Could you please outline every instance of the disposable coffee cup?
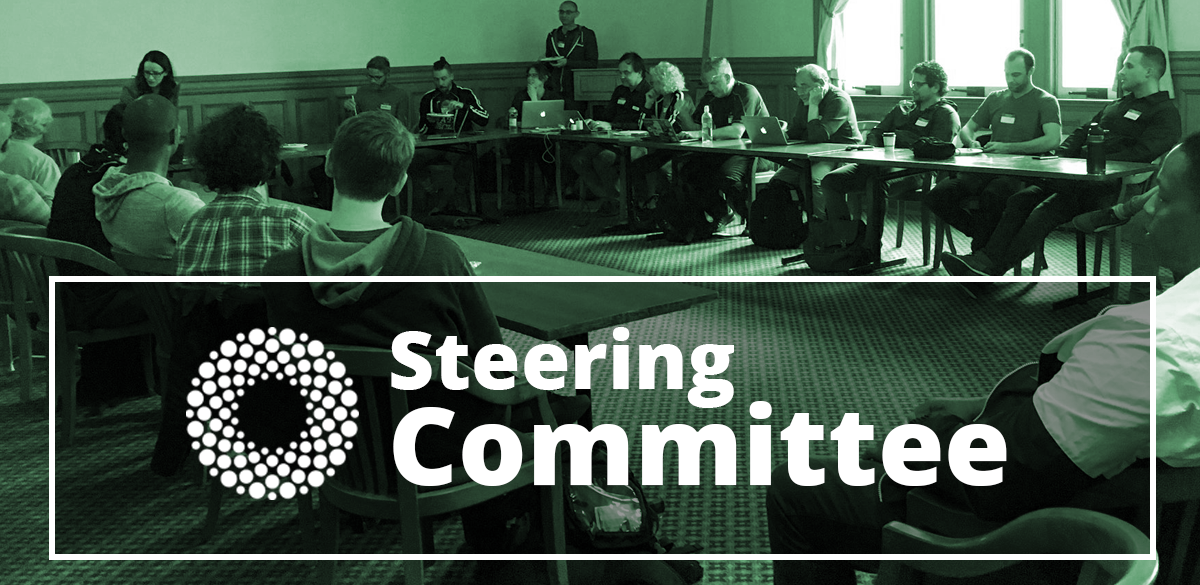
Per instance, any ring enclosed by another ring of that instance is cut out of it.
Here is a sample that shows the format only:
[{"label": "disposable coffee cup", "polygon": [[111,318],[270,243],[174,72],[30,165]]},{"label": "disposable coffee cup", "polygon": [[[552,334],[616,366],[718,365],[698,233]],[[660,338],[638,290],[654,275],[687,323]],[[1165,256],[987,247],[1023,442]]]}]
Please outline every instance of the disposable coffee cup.
[{"label": "disposable coffee cup", "polygon": [[885,132],[882,136],[885,149],[890,150],[894,149],[895,145],[896,137],[895,133],[889,132]]}]

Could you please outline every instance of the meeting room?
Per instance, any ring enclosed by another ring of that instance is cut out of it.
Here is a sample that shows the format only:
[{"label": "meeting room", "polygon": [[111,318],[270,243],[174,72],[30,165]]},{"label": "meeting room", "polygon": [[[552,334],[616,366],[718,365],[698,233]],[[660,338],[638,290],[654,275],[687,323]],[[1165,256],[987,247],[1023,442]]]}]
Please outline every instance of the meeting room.
[{"label": "meeting room", "polygon": [[1200,190],[1200,5],[1190,0],[733,0],[301,3],[270,0],[154,5],[119,1],[13,7],[0,42],[10,56],[0,77],[0,383],[11,582],[737,584],[1059,583],[1200,585]]}]

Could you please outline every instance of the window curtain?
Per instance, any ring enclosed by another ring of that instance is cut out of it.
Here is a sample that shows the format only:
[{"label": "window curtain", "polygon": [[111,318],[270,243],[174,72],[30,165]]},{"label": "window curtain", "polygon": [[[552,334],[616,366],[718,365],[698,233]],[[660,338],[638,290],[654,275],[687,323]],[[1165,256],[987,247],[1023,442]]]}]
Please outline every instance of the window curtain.
[{"label": "window curtain", "polygon": [[829,71],[831,77],[840,77],[837,72],[838,64],[838,49],[843,36],[843,23],[842,14],[850,0],[817,0],[821,13],[818,44],[818,64]]},{"label": "window curtain", "polygon": [[[1160,48],[1166,53],[1169,46],[1168,30],[1166,17],[1165,0],[1112,0],[1114,6],[1125,30],[1122,42],[1122,57],[1131,46],[1150,45]],[[1170,64],[1168,58],[1168,65],[1160,83],[1160,89],[1167,91],[1174,98]]]}]

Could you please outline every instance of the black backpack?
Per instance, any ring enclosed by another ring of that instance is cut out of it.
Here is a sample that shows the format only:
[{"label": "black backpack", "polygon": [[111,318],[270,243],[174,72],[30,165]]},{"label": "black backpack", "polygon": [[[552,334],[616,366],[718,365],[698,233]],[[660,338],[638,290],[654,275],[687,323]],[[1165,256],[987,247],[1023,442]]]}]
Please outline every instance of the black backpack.
[{"label": "black backpack", "polygon": [[866,225],[860,221],[842,219],[814,222],[810,229],[809,237],[804,241],[804,254],[803,259],[811,269],[824,272],[845,272],[867,264],[876,259],[879,251],[871,249],[866,242]]},{"label": "black backpack", "polygon": [[747,223],[751,240],[756,245],[772,249],[790,249],[799,248],[808,237],[809,229],[804,220],[801,198],[795,189],[788,185],[778,182],[771,182],[759,192],[751,205]]},{"label": "black backpack", "polygon": [[695,241],[711,237],[716,226],[714,222],[705,212],[697,202],[698,198],[687,194],[684,190],[690,188],[672,184],[665,193],[659,197],[656,209],[656,222],[663,230],[663,239],[678,243],[689,244]]}]

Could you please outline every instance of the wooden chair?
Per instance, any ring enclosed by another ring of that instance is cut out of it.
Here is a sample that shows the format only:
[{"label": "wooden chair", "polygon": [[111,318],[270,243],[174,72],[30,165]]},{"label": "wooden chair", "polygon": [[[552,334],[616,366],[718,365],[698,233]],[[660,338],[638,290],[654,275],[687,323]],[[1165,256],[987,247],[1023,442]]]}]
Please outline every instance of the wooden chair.
[{"label": "wooden chair", "polygon": [[58,165],[61,171],[65,171],[70,166],[80,161],[82,154],[87,153],[90,149],[90,145],[84,142],[64,141],[59,142],[38,143],[37,147],[50,156]]},{"label": "wooden chair", "polygon": [[[17,364],[23,364],[24,372],[28,372],[32,357],[31,339],[28,330],[23,331],[14,327],[16,318],[17,301],[12,298],[13,292],[12,273],[5,269],[0,275],[0,372],[18,371]],[[13,220],[0,220],[0,232],[13,228],[21,230],[35,229],[42,227],[37,224]],[[25,401],[31,400],[30,381],[26,381],[22,376],[20,387],[20,400]],[[17,343],[15,349],[12,342],[15,331]],[[0,267],[4,266],[4,259],[0,254]],[[28,298],[21,301],[28,304]]]},{"label": "wooden chair", "polygon": [[[85,330],[68,330],[61,288],[51,289],[49,278],[59,275],[55,260],[68,260],[80,263],[112,276],[125,276],[125,272],[112,261],[87,246],[46,238],[44,226],[33,228],[12,228],[0,233],[0,252],[3,256],[4,272],[13,279],[9,298],[16,299],[28,298],[30,303],[16,303],[17,327],[21,330],[49,339],[51,308],[50,298],[54,298],[55,343],[54,348],[55,394],[60,400],[64,417],[63,442],[69,446],[74,439],[74,428],[76,417],[76,367],[79,346],[89,343],[146,335],[154,332],[149,320],[120,327]],[[28,362],[22,364],[23,397],[28,394],[32,364]],[[153,371],[147,358],[147,372]],[[50,403],[53,413],[53,399]]]},{"label": "wooden chair", "polygon": [[[422,519],[473,506],[533,483],[533,460],[525,461],[514,481],[502,486],[486,486],[470,481],[463,468],[453,468],[454,480],[450,485],[431,488],[419,487],[410,482],[396,469],[395,462],[385,457],[384,442],[390,442],[393,428],[409,411],[405,391],[391,389],[387,382],[399,366],[388,349],[326,345],[356,381],[362,411],[358,436],[346,462],[320,487],[322,552],[336,555],[338,546],[339,511],[343,510],[360,516],[399,520],[402,527],[402,550],[406,553],[432,553],[432,535]],[[565,552],[564,504],[562,482],[549,486],[540,486],[544,535],[548,553],[561,554]],[[420,560],[404,561],[406,583],[423,583],[424,563]],[[538,393],[536,417],[538,424],[556,424],[544,393]],[[567,583],[566,564],[564,560],[551,560],[549,566],[551,583]],[[378,412],[376,392],[391,392],[391,413]],[[320,580],[325,583],[333,582],[336,560],[321,563]],[[425,356],[432,368],[434,379],[440,378],[440,358]],[[478,384],[470,368],[459,363],[459,374]],[[555,464],[561,471],[562,460],[559,455]],[[488,468],[495,468],[498,462],[491,462]]]},{"label": "wooden chair", "polygon": [[[1049,508],[1028,513],[984,535],[967,538],[950,538],[918,529],[901,522],[892,522],[885,526],[883,534],[883,554],[901,555],[1070,554],[1145,554],[1151,552],[1149,540],[1141,531],[1126,522],[1099,512],[1070,508]],[[877,585],[896,585],[918,583],[920,573],[945,577],[966,578],[980,577],[1019,563],[1019,560],[978,559],[972,560],[920,560],[908,558],[901,561],[885,561],[880,568]],[[1105,560],[1085,560],[1078,583],[1082,585],[1152,585],[1158,569],[1158,560]]]},{"label": "wooden chair", "polygon": [[[171,290],[171,282],[132,282],[132,287],[142,301],[142,305],[154,329],[155,345],[155,355],[159,370],[158,388],[167,389],[171,354],[174,346],[173,337],[180,310]],[[131,254],[114,248],[112,252],[114,261],[128,274],[134,276],[172,276],[176,273],[174,259],[148,258]]]}]

